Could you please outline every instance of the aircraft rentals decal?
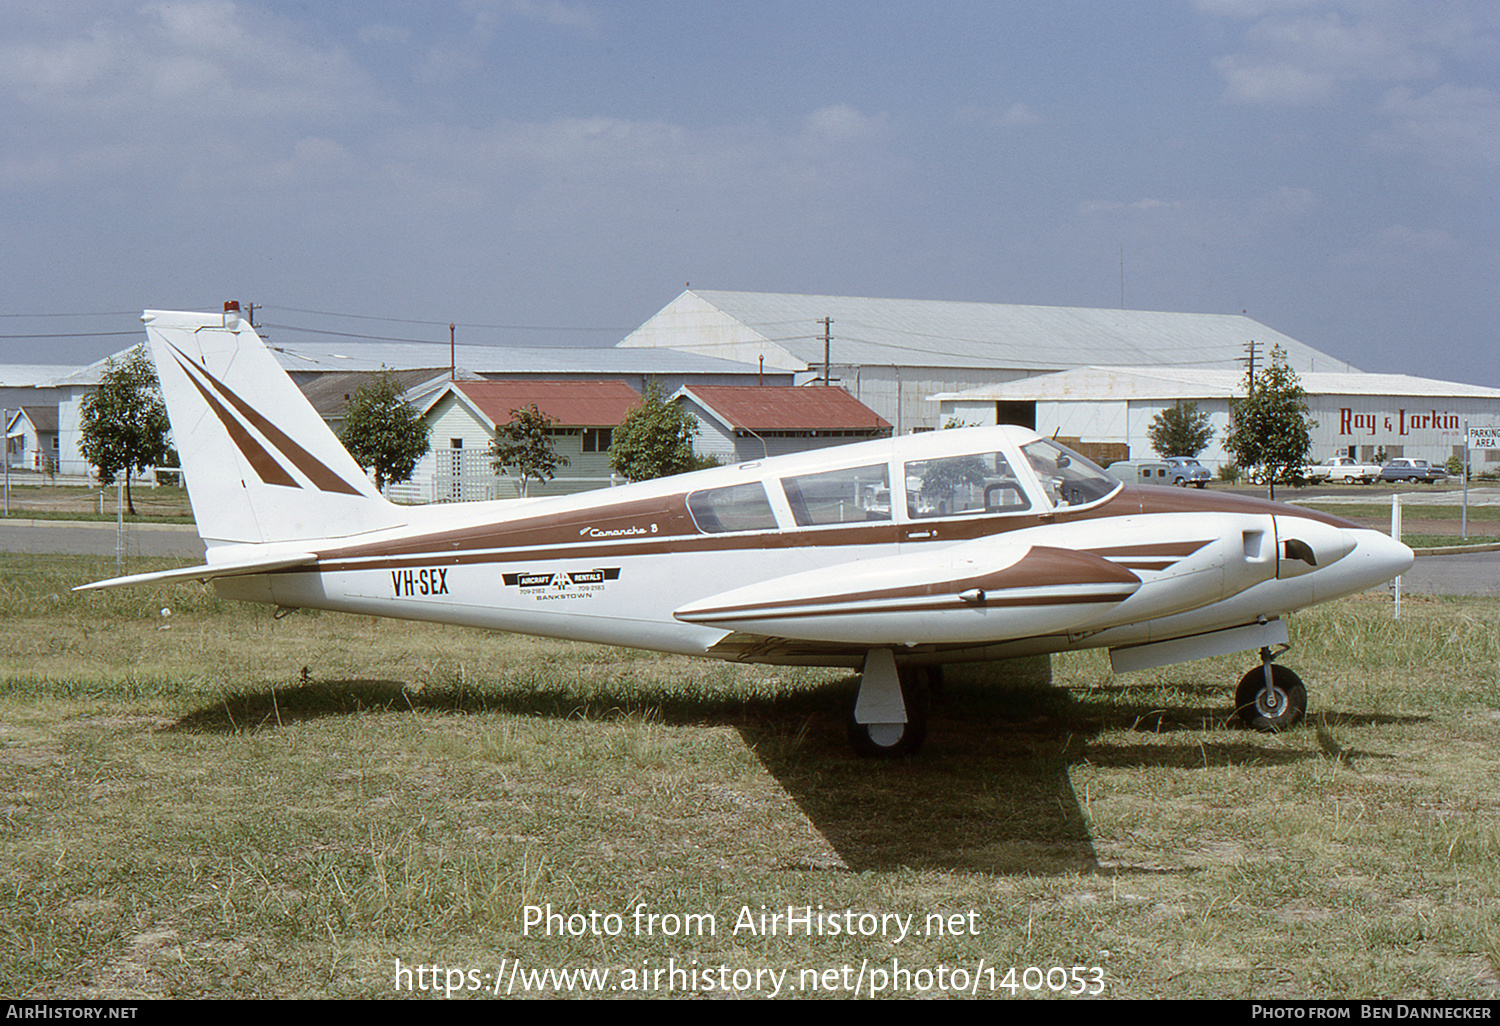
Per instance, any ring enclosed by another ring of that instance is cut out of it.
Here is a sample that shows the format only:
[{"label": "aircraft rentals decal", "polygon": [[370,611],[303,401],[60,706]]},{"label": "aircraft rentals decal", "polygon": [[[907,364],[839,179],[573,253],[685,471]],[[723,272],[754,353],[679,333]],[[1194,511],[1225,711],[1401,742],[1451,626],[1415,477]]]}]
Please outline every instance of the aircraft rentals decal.
[{"label": "aircraft rentals decal", "polygon": [[608,582],[617,580],[620,575],[620,567],[608,568],[598,568],[585,571],[504,573],[501,578],[506,586],[518,588],[520,595],[543,601],[559,598],[584,598],[606,589]]},{"label": "aircraft rentals decal", "polygon": [[[174,358],[222,424],[233,442],[265,484],[297,488],[303,487],[269,451],[251,434],[246,425],[251,426],[320,491],[356,495],[363,493],[299,445],[228,387],[185,355],[175,345],[171,345]],[[232,413],[224,404],[234,407]]]}]

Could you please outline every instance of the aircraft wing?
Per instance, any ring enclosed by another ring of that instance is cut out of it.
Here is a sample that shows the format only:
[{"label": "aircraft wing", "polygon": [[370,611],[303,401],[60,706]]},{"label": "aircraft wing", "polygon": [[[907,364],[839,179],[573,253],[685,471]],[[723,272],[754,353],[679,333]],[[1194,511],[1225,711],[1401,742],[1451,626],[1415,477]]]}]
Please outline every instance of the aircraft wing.
[{"label": "aircraft wing", "polygon": [[319,557],[312,553],[283,553],[278,555],[213,564],[208,564],[165,571],[132,575],[76,586],[73,591],[99,590],[145,584],[170,583],[189,581],[207,581],[212,579],[261,573],[315,563]]},{"label": "aircraft wing", "polygon": [[1102,610],[1119,606],[1142,586],[1140,577],[1111,561],[1079,550],[982,540],[933,553],[925,551],[834,566],[773,579],[703,598],[675,610],[677,620],[744,634],[838,646],[877,647],[906,644],[973,645],[1064,631],[1100,616]]}]

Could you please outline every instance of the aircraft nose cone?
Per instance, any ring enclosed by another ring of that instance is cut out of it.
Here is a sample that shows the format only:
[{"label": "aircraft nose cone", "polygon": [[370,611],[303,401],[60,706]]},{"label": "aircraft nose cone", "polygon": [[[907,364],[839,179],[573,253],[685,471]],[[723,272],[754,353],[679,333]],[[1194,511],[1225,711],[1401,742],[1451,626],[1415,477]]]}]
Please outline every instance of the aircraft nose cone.
[{"label": "aircraft nose cone", "polygon": [[1414,553],[1411,548],[1381,532],[1373,530],[1346,531],[1354,543],[1353,550],[1345,559],[1352,561],[1362,579],[1368,580],[1367,587],[1378,586],[1409,570],[1414,562]]}]

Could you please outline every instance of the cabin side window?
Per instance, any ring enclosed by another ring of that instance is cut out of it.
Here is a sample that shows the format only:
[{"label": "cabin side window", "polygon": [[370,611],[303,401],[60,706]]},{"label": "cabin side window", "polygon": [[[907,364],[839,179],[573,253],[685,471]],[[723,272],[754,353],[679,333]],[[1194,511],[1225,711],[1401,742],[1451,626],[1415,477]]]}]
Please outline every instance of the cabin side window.
[{"label": "cabin side window", "polygon": [[763,485],[757,482],[692,492],[687,499],[688,509],[699,530],[708,534],[774,529],[778,526]]},{"label": "cabin side window", "polygon": [[964,514],[1021,512],[1030,508],[1031,503],[1004,454],[997,452],[935,458],[905,463],[904,469],[908,517],[918,519]]},{"label": "cabin side window", "polygon": [[1083,456],[1047,439],[1040,439],[1022,447],[1022,451],[1051,503],[1058,507],[1085,505],[1101,499],[1122,487],[1120,482]]},{"label": "cabin side window", "polygon": [[880,464],[784,478],[781,482],[798,526],[809,526],[891,520],[889,474],[887,465]]}]

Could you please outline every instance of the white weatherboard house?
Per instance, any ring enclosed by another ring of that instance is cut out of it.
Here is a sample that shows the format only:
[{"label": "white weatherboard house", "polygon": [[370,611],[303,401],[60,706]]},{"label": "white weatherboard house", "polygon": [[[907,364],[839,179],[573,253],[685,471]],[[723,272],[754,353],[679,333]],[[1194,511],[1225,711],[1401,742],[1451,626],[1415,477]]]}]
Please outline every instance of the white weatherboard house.
[{"label": "white weatherboard house", "polygon": [[556,423],[551,433],[555,451],[569,461],[550,482],[530,484],[530,496],[563,494],[610,485],[612,479],[607,455],[613,430],[640,401],[640,395],[621,381],[553,381],[528,379],[513,381],[463,380],[450,382],[427,398],[418,409],[430,429],[428,454],[418,466],[409,486],[392,488],[392,497],[412,501],[465,501],[519,496],[520,481],[513,471],[496,473],[488,451],[499,427],[513,420],[513,411],[534,405]]}]

